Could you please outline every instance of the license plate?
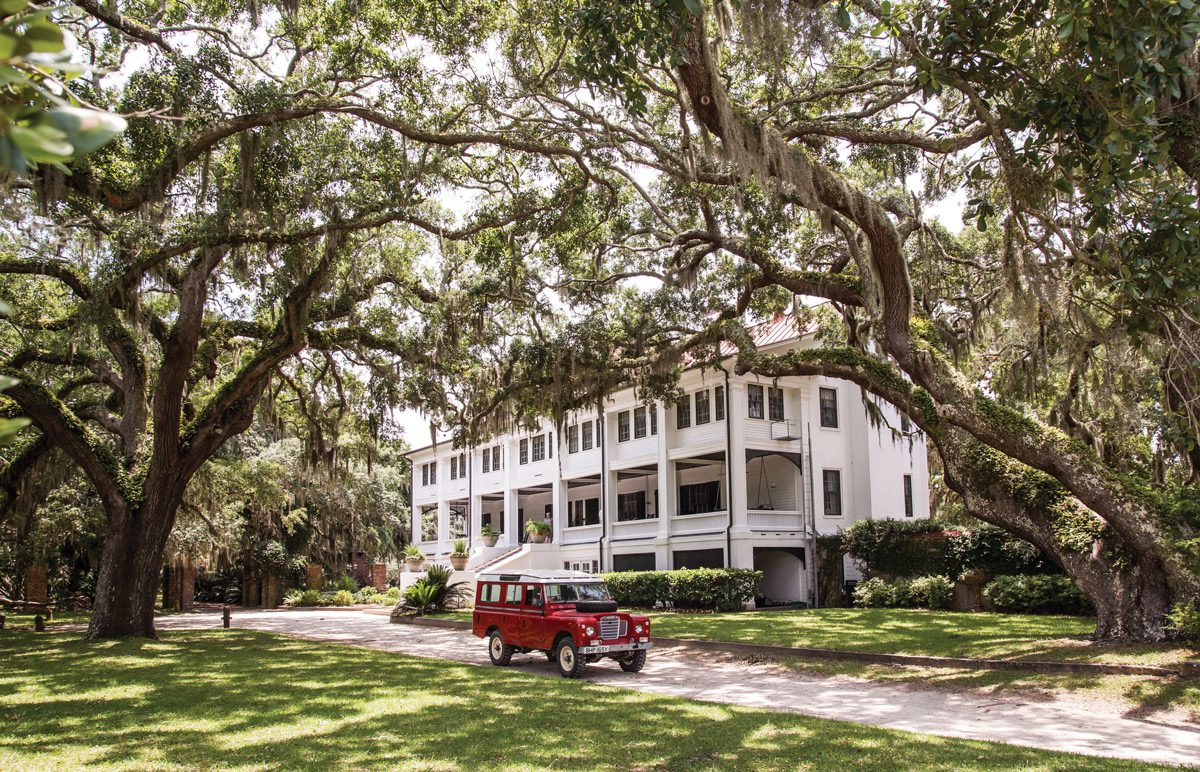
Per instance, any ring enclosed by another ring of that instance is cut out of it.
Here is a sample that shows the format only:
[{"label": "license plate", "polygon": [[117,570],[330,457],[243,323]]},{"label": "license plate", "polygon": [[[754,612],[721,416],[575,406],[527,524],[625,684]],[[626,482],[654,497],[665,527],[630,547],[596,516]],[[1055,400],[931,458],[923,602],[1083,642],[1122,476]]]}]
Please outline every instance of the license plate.
[{"label": "license plate", "polygon": [[601,654],[610,652],[610,646],[598,646],[599,647],[593,647],[594,654],[595,653]]}]

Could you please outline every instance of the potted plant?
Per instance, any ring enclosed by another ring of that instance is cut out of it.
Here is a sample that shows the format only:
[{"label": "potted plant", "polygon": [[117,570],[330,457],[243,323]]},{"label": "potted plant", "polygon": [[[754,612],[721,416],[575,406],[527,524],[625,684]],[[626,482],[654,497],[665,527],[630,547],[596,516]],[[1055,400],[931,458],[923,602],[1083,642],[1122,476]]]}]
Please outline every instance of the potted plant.
[{"label": "potted plant", "polygon": [[423,552],[415,544],[409,544],[404,551],[404,555],[406,564],[410,572],[419,572],[426,558]]},{"label": "potted plant", "polygon": [[530,521],[526,523],[526,531],[529,535],[533,543],[544,543],[548,541],[552,532],[552,527],[550,523],[543,521]]},{"label": "potted plant", "polygon": [[481,535],[483,542],[486,547],[494,547],[498,540],[500,534],[488,523],[484,523],[481,528]]},{"label": "potted plant", "polygon": [[452,550],[449,556],[450,561],[455,571],[461,571],[465,569],[469,559],[469,555],[467,543],[464,539],[454,540]]}]

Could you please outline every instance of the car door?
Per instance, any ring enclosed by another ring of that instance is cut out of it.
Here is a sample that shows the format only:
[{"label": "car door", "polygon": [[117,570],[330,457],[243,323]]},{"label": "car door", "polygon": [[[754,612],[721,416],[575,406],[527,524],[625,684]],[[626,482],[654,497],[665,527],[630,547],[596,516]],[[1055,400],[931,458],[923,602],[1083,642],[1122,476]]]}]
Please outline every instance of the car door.
[{"label": "car door", "polygon": [[520,645],[531,648],[543,648],[540,642],[544,611],[544,601],[541,585],[527,584],[524,587],[521,621]]}]

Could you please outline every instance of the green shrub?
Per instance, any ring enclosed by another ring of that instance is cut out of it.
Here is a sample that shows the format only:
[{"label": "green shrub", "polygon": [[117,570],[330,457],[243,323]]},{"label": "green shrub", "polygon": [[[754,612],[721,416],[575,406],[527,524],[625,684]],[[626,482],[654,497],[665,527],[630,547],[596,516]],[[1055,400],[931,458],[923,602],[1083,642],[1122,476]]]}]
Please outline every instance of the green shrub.
[{"label": "green shrub", "polygon": [[373,586],[366,586],[357,591],[354,595],[354,602],[357,604],[381,604],[385,602],[384,596],[377,591]]},{"label": "green shrub", "polygon": [[466,582],[449,583],[454,572],[449,566],[431,565],[426,568],[425,576],[408,587],[392,613],[393,617],[403,613],[423,614],[436,612],[463,605],[469,596],[471,591]]},{"label": "green shrub", "polygon": [[1060,569],[1043,559],[1041,552],[1031,543],[1014,537],[999,527],[987,524],[976,527],[949,532],[947,545],[951,579],[967,573],[980,573],[990,576],[1048,573],[1057,573]]},{"label": "green shrub", "polygon": [[330,591],[334,592],[341,591],[346,591],[352,593],[356,592],[359,588],[357,581],[350,575],[343,574],[331,579],[326,586],[326,591]]},{"label": "green shrub", "polygon": [[896,589],[879,577],[873,577],[863,581],[858,582],[853,593],[853,601],[855,606],[867,608],[883,608],[894,607],[897,602],[897,596]]},{"label": "green shrub", "polygon": [[618,603],[634,607],[652,607],[659,604],[681,608],[726,611],[737,610],[757,596],[763,573],[754,570],[725,568],[717,569],[704,568],[667,571],[619,572],[606,574],[604,578],[611,594]]},{"label": "green shrub", "polygon": [[854,602],[856,606],[871,608],[918,608],[945,609],[951,607],[953,596],[953,584],[948,578],[938,575],[930,575],[909,579],[900,579],[890,584],[877,576],[858,583],[854,592]]},{"label": "green shrub", "polygon": [[932,609],[948,609],[952,607],[954,585],[948,578],[938,575],[930,575],[912,579],[909,583],[909,595],[915,606]]},{"label": "green shrub", "polygon": [[896,576],[939,574],[949,574],[950,569],[944,523],[932,520],[867,520],[856,521],[843,534],[843,544],[848,554],[871,571]]},{"label": "green shrub", "polygon": [[1083,614],[1092,613],[1090,603],[1069,577],[1061,575],[1011,575],[996,577],[984,586],[982,592],[999,610],[1009,612]]},{"label": "green shrub", "polygon": [[299,599],[294,605],[301,606],[317,606],[322,605],[322,593],[316,590],[305,590],[300,593]]},{"label": "green shrub", "polygon": [[1188,603],[1177,603],[1167,615],[1168,626],[1175,635],[1186,640],[1200,642],[1200,601],[1194,600]]},{"label": "green shrub", "polygon": [[299,589],[293,589],[286,592],[283,599],[283,604],[287,606],[300,606],[303,598],[303,591]]},{"label": "green shrub", "polygon": [[389,587],[383,597],[383,601],[389,604],[393,604],[400,600],[403,594],[399,587]]},{"label": "green shrub", "polygon": [[339,590],[333,594],[331,605],[338,606],[349,606],[354,604],[354,596],[349,590]]},{"label": "green shrub", "polygon": [[603,576],[610,593],[615,600],[622,605],[632,607],[651,608],[660,603],[666,606],[670,601],[670,586],[669,571],[628,571],[610,573]]}]

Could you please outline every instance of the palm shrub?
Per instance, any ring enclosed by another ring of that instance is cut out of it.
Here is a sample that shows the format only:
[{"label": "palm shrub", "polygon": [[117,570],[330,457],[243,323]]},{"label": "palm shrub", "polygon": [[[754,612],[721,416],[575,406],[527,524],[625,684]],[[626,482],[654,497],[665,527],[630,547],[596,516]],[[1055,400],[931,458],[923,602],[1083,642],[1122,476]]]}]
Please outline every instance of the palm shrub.
[{"label": "palm shrub", "polygon": [[413,613],[418,615],[442,611],[448,608],[462,605],[469,596],[469,588],[466,582],[449,583],[454,571],[448,567],[439,565],[431,565],[426,569],[425,576],[410,586],[404,593],[393,612],[393,616],[402,613]]}]

